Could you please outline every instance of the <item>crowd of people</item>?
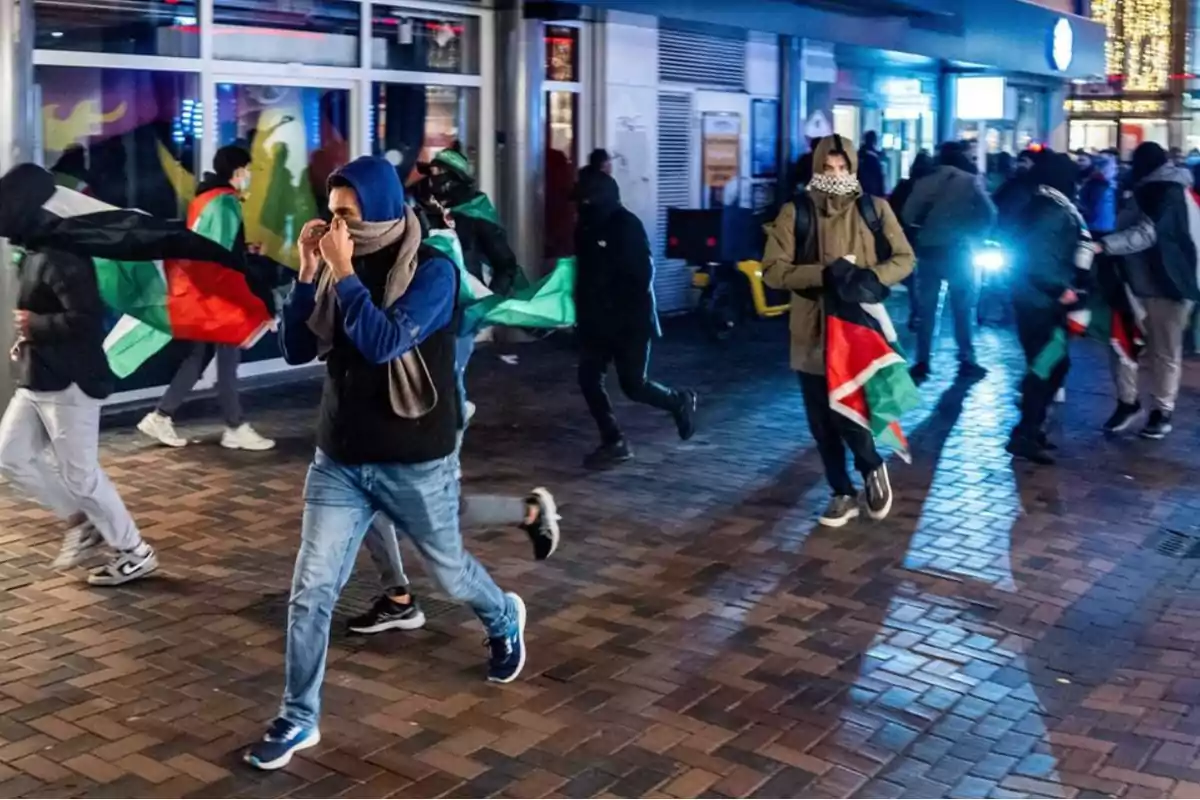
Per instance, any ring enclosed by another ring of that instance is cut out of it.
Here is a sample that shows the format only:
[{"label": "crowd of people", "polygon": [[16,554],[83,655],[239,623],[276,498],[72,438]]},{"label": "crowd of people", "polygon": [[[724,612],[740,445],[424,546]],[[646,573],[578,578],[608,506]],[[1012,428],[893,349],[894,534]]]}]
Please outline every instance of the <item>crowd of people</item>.
[{"label": "crowd of people", "polygon": [[[333,610],[364,543],[380,576],[381,596],[348,626],[361,634],[420,628],[426,620],[402,564],[399,539],[407,536],[446,595],[472,607],[488,635],[487,680],[504,683],[517,679],[526,663],[526,606],[516,593],[502,590],[464,545],[465,527],[510,525],[526,532],[537,560],[553,555],[561,539],[555,496],[542,486],[519,498],[461,494],[459,457],[474,409],[467,397],[466,373],[476,334],[460,327],[463,281],[476,280],[501,295],[511,292],[522,274],[489,199],[478,189],[469,160],[453,147],[420,166],[419,179],[406,187],[391,163],[363,156],[332,173],[327,213],[299,231],[300,269],[280,314],[279,341],[288,363],[326,362],[326,374],[316,425],[317,446],[305,480],[300,541],[289,602],[283,699],[278,717],[245,757],[255,767],[275,770],[318,741],[321,692]],[[1045,149],[1021,153],[1005,183],[989,196],[965,144],[953,141],[914,160],[910,175],[885,199],[883,159],[871,134],[860,150],[842,136],[820,138],[797,170],[798,189],[768,227],[762,280],[791,294],[791,363],[832,496],[818,521],[839,528],[862,513],[883,520],[894,505],[888,467],[869,429],[832,410],[824,344],[828,292],[875,305],[896,285],[907,285],[917,348],[910,376],[918,383],[931,377],[941,284],[948,284],[961,381],[985,376],[974,349],[975,251],[987,238],[1001,241],[1011,256],[1011,301],[1029,369],[1021,385],[1021,416],[1007,446],[1013,456],[1051,464],[1045,417],[1070,368],[1065,338],[1072,320],[1102,295],[1148,355],[1150,414],[1142,434],[1153,439],[1168,435],[1179,386],[1182,338],[1196,300],[1200,213],[1188,174],[1158,145],[1140,145],[1120,184],[1115,159],[1096,158],[1087,165]],[[99,464],[98,429],[101,402],[114,388],[104,357],[105,317],[93,263],[30,234],[38,209],[60,190],[50,172],[25,164],[0,180],[21,183],[31,207],[0,206],[0,234],[24,249],[13,356],[20,387],[0,422],[0,473],[62,517],[67,529],[55,567],[85,565],[108,549],[113,555],[87,577],[92,585],[119,585],[151,574],[159,562]],[[641,221],[623,207],[607,153],[598,150],[577,176],[574,296],[579,347],[578,384],[601,441],[584,463],[606,469],[634,457],[605,389],[605,375],[613,365],[628,398],[667,413],[684,441],[696,433],[697,394],[657,383],[647,376],[652,343],[659,333],[650,244]],[[157,407],[138,428],[166,446],[184,446],[171,420],[208,362],[216,356],[226,448],[266,451],[274,444],[245,423],[236,395],[237,351],[198,342]],[[252,251],[243,234],[238,197],[245,193],[251,154],[235,146],[220,149],[188,215],[188,226],[230,251]],[[1114,434],[1130,428],[1141,414],[1135,350],[1113,351],[1118,406],[1105,427]],[[431,244],[434,231],[451,232],[461,248],[461,264]],[[847,464],[847,448],[864,487],[860,496]]]}]

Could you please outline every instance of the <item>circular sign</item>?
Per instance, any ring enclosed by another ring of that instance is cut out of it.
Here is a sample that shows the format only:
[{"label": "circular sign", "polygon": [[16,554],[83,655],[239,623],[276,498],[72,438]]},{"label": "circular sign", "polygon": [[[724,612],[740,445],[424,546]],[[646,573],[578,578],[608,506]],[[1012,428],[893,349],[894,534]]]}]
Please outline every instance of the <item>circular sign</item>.
[{"label": "circular sign", "polygon": [[1060,18],[1054,26],[1052,33],[1050,52],[1050,59],[1052,67],[1057,71],[1064,72],[1069,68],[1073,59],[1074,39],[1074,33],[1070,21],[1065,18]]}]

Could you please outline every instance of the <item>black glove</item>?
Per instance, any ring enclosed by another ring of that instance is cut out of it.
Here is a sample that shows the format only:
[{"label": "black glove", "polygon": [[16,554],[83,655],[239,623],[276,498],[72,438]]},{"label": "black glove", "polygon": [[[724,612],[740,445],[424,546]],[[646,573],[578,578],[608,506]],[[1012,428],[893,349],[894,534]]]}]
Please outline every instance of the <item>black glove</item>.
[{"label": "black glove", "polygon": [[836,290],[842,285],[847,282],[858,269],[853,263],[844,258],[839,258],[824,268],[822,279],[824,288],[828,290]]},{"label": "black glove", "polygon": [[837,287],[838,296],[844,301],[851,303],[879,303],[885,301],[890,294],[890,289],[882,283],[874,271],[870,269],[861,269],[855,268],[853,274],[845,281]]}]

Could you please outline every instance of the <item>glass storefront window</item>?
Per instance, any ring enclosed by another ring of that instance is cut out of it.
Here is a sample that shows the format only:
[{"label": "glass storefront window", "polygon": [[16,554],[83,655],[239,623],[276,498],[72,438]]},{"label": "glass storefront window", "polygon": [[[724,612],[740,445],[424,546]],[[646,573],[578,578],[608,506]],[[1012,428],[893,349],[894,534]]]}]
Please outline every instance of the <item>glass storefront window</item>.
[{"label": "glass storefront window", "polygon": [[579,94],[568,91],[550,91],[545,96],[547,106],[545,139],[546,145],[545,172],[544,242],[544,257],[551,259],[573,255],[573,234],[575,223],[575,210],[573,194],[577,171],[576,161]]},{"label": "glass storefront window", "polygon": [[574,27],[547,25],[545,29],[545,72],[546,80],[561,82],[579,82],[578,69],[578,55],[579,29]]},{"label": "glass storefront window", "polygon": [[324,66],[359,66],[359,25],[361,5],[353,0],[229,0],[214,0],[213,52],[216,59],[279,63],[301,63]]},{"label": "glass storefront window", "polygon": [[196,0],[179,0],[170,4],[153,0],[36,0],[34,7],[35,48],[41,49],[184,57],[199,57],[199,46]]},{"label": "glass storefront window", "polygon": [[349,134],[350,92],[344,89],[281,87],[266,85],[221,84],[217,85],[217,129],[219,145],[239,143],[252,153],[251,184],[243,206],[246,243],[261,246],[263,254],[282,264],[298,269],[299,262],[295,238],[305,222],[327,212],[326,180],[333,171],[350,160]]},{"label": "glass storefront window", "polygon": [[374,152],[387,158],[395,164],[407,183],[415,178],[414,170],[417,163],[428,161],[438,152],[459,140],[472,164],[477,164],[479,133],[479,90],[474,88],[436,85],[382,83],[373,84],[371,126]]},{"label": "glass storefront window", "polygon": [[196,74],[139,70],[38,66],[34,74],[41,107],[40,144],[45,164],[63,185],[86,192],[107,203],[174,217],[182,216],[195,191],[203,110],[199,95],[199,80]]},{"label": "glass storefront window", "polygon": [[372,7],[371,65],[378,69],[384,69],[461,74],[480,74],[479,55],[480,42],[479,19],[473,16],[463,16],[426,11],[415,11],[397,6],[376,5]]},{"label": "glass storefront window", "polygon": [[[41,107],[39,144],[44,164],[51,170],[59,184],[119,207],[131,207],[167,217],[182,218],[196,191],[203,112],[199,95],[200,80],[196,74],[141,70],[38,66],[34,72],[35,94]],[[120,392],[167,384],[191,345],[177,341],[164,348],[134,374],[118,383]],[[118,322],[114,313],[107,322],[110,327]]]}]

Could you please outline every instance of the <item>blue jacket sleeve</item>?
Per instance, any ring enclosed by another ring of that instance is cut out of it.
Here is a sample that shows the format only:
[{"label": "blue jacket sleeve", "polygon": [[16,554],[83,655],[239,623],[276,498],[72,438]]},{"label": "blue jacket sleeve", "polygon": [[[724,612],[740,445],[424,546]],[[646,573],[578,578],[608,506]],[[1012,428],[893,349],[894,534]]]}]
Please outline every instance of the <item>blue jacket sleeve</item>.
[{"label": "blue jacket sleeve", "polygon": [[336,283],[337,298],[341,308],[345,333],[364,357],[376,364],[385,364],[399,357],[418,345],[434,332],[449,324],[452,319],[457,290],[456,268],[448,259],[438,258],[421,263],[403,296],[386,311],[375,305],[368,290],[356,276],[350,276]]},{"label": "blue jacket sleeve", "polygon": [[317,357],[317,339],[307,323],[315,307],[316,282],[307,284],[296,282],[293,287],[282,309],[279,340],[283,356],[286,362],[294,365],[307,363]]}]

